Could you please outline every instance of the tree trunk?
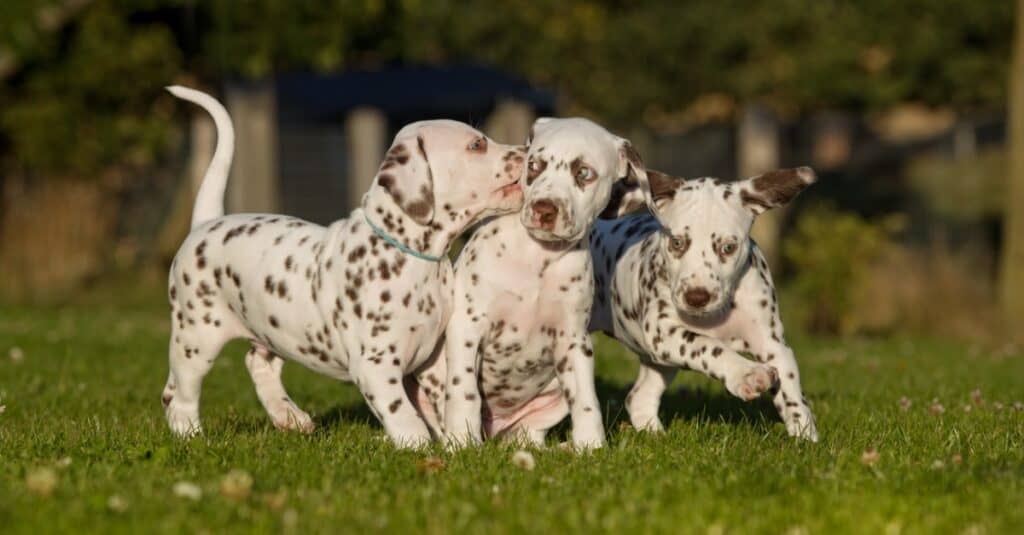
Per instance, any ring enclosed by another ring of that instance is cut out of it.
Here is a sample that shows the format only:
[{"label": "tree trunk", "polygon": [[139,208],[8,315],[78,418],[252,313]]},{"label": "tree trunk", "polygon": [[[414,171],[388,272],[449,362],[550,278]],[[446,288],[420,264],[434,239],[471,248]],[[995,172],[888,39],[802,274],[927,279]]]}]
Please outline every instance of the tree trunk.
[{"label": "tree trunk", "polygon": [[[1004,215],[1004,237],[1001,272],[1001,299],[1006,325],[1010,327],[1024,320],[1024,0],[1017,0],[1016,29],[1009,73],[1009,125],[1007,193]],[[1017,331],[1016,336],[1023,336]]]},{"label": "tree trunk", "polygon": [[[741,180],[770,171],[779,167],[779,127],[777,119],[768,109],[756,104],[748,104],[744,108],[739,119],[737,138],[737,167]],[[762,214],[755,220],[751,235],[762,251],[770,266],[777,269],[781,253],[780,241],[781,227],[786,215],[782,207]]]}]

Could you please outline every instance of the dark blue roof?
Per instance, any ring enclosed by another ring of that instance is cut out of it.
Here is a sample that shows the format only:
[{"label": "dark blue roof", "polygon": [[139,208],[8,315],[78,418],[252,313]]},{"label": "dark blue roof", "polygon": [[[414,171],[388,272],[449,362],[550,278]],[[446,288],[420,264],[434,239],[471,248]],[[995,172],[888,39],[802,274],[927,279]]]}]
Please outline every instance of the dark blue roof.
[{"label": "dark blue roof", "polygon": [[553,111],[555,98],[553,92],[533,87],[523,80],[493,69],[479,66],[413,67],[391,67],[378,70],[358,70],[326,75],[306,73],[281,75],[276,79],[276,87],[279,119],[286,122],[337,121],[352,109],[365,106],[374,107],[391,116],[462,116],[479,113],[493,107],[496,102],[508,98],[528,103],[541,112]]}]

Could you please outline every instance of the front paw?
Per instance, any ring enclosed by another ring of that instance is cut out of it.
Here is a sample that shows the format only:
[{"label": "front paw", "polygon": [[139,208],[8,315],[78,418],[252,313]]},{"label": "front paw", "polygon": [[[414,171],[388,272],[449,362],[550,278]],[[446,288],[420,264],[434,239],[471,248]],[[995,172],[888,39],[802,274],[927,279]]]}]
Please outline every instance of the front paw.
[{"label": "front paw", "polygon": [[603,433],[581,433],[573,432],[573,447],[578,451],[589,451],[602,448],[604,446],[605,442]]},{"label": "front paw", "polygon": [[819,439],[813,415],[808,407],[800,407],[786,412],[785,423],[787,432],[790,436],[816,443]]},{"label": "front paw", "polygon": [[728,377],[726,381],[726,388],[735,396],[746,401],[751,401],[770,389],[778,383],[778,373],[774,368],[760,364],[753,364],[750,368]]}]

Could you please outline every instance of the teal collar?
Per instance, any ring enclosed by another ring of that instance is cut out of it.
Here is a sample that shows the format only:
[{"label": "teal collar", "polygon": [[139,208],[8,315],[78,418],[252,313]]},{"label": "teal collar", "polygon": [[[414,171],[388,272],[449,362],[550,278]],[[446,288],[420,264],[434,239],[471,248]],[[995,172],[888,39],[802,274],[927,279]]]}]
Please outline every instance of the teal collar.
[{"label": "teal collar", "polygon": [[403,244],[370,221],[368,215],[364,214],[364,219],[374,233],[387,243],[407,254],[421,259],[433,262],[439,262],[447,256],[435,256],[414,250]]}]

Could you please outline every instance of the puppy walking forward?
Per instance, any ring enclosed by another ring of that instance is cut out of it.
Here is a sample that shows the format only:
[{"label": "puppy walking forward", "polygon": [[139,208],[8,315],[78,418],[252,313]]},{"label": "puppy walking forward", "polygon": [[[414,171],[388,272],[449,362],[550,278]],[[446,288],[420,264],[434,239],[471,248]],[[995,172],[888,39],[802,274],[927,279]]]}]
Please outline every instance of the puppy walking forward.
[{"label": "puppy walking forward", "polygon": [[[617,220],[599,222],[590,237],[596,271],[596,295],[591,330],[607,332],[636,352],[642,361],[639,376],[626,400],[632,424],[638,429],[662,430],[658,412],[661,396],[680,368],[696,370],[724,382],[730,393],[748,401],[775,387],[774,404],[790,435],[817,442],[818,436],[812,412],[802,393],[797,364],[792,350],[785,342],[779,308],[767,262],[749,235],[755,217],[768,209],[785,204],[817,179],[809,167],[779,170],[732,184],[706,178],[686,181],[648,170],[646,183],[631,191],[618,190],[623,211],[642,193],[653,215],[636,215]],[[740,351],[754,355],[758,363],[741,356]]]},{"label": "puppy walking forward", "polygon": [[185,436],[200,432],[199,405],[201,383],[225,342],[237,338],[249,339],[253,346],[244,359],[260,399],[276,427],[310,431],[314,422],[287,395],[279,377],[286,358],[326,375],[354,382],[391,439],[400,446],[420,446],[439,430],[434,416],[443,395],[443,379],[418,373],[431,358],[450,314],[453,273],[446,254],[452,241],[468,227],[485,217],[518,210],[523,198],[517,182],[523,170],[524,149],[495,143],[476,130],[455,121],[427,121],[410,124],[399,131],[359,209],[325,228],[292,217],[267,214],[223,215],[223,198],[235,140],[229,116],[216,100],[201,92],[177,86],[168,89],[176,96],[200,105],[213,116],[219,132],[216,152],[197,195],[190,233],[176,255],[169,276],[172,329],[169,354],[170,373],[161,398],[171,430]]}]

